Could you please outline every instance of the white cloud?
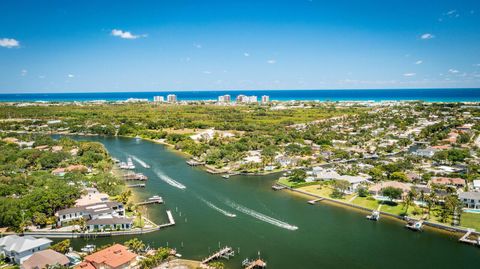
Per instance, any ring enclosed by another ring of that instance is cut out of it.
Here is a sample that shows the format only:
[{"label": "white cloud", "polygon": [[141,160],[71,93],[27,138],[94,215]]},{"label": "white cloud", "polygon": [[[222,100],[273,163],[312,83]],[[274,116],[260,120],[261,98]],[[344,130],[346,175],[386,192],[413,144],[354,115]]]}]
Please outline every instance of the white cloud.
[{"label": "white cloud", "polygon": [[69,78],[73,78],[76,76],[72,74],[68,74],[67,77]]},{"label": "white cloud", "polygon": [[416,73],[404,73],[403,76],[408,77],[412,77],[416,75]]},{"label": "white cloud", "polygon": [[20,46],[20,42],[15,39],[9,38],[3,38],[1,39],[0,40],[0,47],[11,48],[18,47]]},{"label": "white cloud", "polygon": [[476,64],[474,64],[474,66],[479,67],[480,67],[480,63]]},{"label": "white cloud", "polygon": [[435,38],[435,36],[433,34],[429,33],[425,33],[423,34],[419,37],[423,40],[427,40]]},{"label": "white cloud", "polygon": [[448,72],[454,74],[460,73],[459,72],[459,70],[453,69],[449,69]]},{"label": "white cloud", "polygon": [[275,64],[276,62],[276,60],[275,59],[271,59],[266,62],[269,64]]},{"label": "white cloud", "polygon": [[46,77],[43,75],[39,75],[38,78],[40,79],[44,79]]},{"label": "white cloud", "polygon": [[125,31],[117,29],[113,29],[111,32],[111,35],[114,36],[119,37],[123,39],[136,39],[142,37],[146,37],[146,35],[135,35],[132,33],[128,31]]},{"label": "white cloud", "polygon": [[28,70],[24,69],[22,70],[21,71],[21,76],[26,76],[28,74]]},{"label": "white cloud", "polygon": [[211,74],[213,72],[209,71],[203,71],[204,74]]},{"label": "white cloud", "polygon": [[245,53],[243,54],[245,57],[249,57],[251,55],[247,52],[243,52]]},{"label": "white cloud", "polygon": [[423,63],[423,60],[419,60],[414,63],[417,65],[419,65]]},{"label": "white cloud", "polygon": [[201,49],[202,47],[202,45],[197,43],[194,43],[193,46],[198,49]]}]

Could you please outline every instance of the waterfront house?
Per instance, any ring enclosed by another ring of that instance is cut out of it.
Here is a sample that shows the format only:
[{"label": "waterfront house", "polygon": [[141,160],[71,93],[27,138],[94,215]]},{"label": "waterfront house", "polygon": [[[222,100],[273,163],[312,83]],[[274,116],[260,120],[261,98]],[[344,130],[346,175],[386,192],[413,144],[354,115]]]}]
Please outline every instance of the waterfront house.
[{"label": "waterfront house", "polygon": [[69,258],[63,254],[62,254],[51,249],[46,249],[41,251],[37,252],[32,255],[21,264],[21,269],[42,269],[46,268],[48,269],[53,268],[57,268],[60,266],[69,266],[70,262]]},{"label": "waterfront house", "polygon": [[409,192],[411,189],[411,185],[409,184],[404,183],[395,181],[386,181],[384,182],[380,182],[373,185],[369,187],[369,192],[373,195],[380,196],[382,195],[382,191],[384,188],[391,187],[399,189],[403,190],[402,191],[402,196]]},{"label": "waterfront house", "polygon": [[87,226],[87,230],[92,231],[115,230],[128,230],[132,228],[133,228],[133,219],[128,218],[124,217],[112,217],[110,218],[100,218],[89,220],[88,220],[86,224]]},{"label": "waterfront house", "polygon": [[466,208],[480,209],[480,192],[463,192],[459,194],[459,200],[463,203]]},{"label": "waterfront house", "polygon": [[90,205],[109,201],[109,196],[108,194],[99,192],[96,188],[90,187],[92,188],[85,188],[84,190],[85,194],[83,194],[80,198],[76,200],[75,205],[77,207]]},{"label": "waterfront house", "polygon": [[473,180],[473,189],[477,191],[480,191],[480,180]]},{"label": "waterfront house", "polygon": [[116,244],[112,246],[99,251],[89,255],[85,257],[83,262],[78,265],[73,268],[75,269],[122,269],[135,268],[137,265],[137,256],[135,253],[131,252],[124,246],[120,244]]},{"label": "waterfront house", "polygon": [[430,180],[430,184],[432,185],[436,185],[451,186],[457,188],[462,188],[466,186],[466,182],[464,179],[460,178],[455,178],[439,177],[435,177]]},{"label": "waterfront house", "polygon": [[51,246],[52,241],[46,238],[41,238],[37,239],[31,236],[26,236],[11,235],[0,238],[0,253],[13,263],[20,264],[31,256],[35,253],[46,249]]},{"label": "waterfront house", "polygon": [[365,185],[371,183],[370,181],[371,177],[367,175],[359,175],[355,176],[345,175],[341,175],[332,169],[325,169],[321,167],[315,167],[307,173],[312,176],[310,178],[311,181],[316,180],[342,180],[347,181],[350,185],[347,191],[351,193],[356,191],[360,185]]},{"label": "waterfront house", "polygon": [[125,217],[125,209],[122,203],[114,202],[103,202],[94,204],[64,209],[59,211],[56,213],[58,226],[62,226],[76,220],[83,218],[87,219],[87,227],[89,230],[110,229],[128,229],[132,228],[132,220]]}]

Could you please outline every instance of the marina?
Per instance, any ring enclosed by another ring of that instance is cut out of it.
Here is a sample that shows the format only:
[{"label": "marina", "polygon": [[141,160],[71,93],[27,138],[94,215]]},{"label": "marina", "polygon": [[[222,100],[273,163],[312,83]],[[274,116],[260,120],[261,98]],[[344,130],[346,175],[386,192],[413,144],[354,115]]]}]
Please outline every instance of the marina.
[{"label": "marina", "polygon": [[136,168],[134,164],[133,163],[132,158],[129,157],[127,160],[127,162],[119,162],[121,163],[119,165],[120,169],[129,170],[134,170]]}]

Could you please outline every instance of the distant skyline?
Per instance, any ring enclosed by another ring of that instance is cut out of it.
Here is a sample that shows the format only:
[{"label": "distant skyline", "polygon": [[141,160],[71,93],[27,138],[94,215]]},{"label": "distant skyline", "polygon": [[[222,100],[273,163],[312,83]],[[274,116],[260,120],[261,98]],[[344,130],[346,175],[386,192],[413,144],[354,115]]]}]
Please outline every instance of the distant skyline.
[{"label": "distant skyline", "polygon": [[205,90],[362,89],[443,88],[480,88],[480,1],[410,1],[315,1],[207,1],[92,1],[54,0],[50,1],[2,0],[0,22],[0,93],[45,92],[178,91]]}]

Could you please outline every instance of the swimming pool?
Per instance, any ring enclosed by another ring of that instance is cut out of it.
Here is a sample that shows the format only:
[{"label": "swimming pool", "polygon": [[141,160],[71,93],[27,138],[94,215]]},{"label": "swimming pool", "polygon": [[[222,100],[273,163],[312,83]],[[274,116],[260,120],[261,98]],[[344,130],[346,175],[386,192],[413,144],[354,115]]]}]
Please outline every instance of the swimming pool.
[{"label": "swimming pool", "polygon": [[463,209],[464,212],[469,213],[476,213],[480,214],[480,209]]}]

